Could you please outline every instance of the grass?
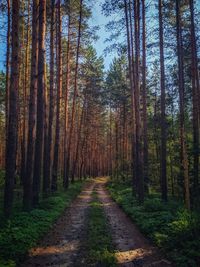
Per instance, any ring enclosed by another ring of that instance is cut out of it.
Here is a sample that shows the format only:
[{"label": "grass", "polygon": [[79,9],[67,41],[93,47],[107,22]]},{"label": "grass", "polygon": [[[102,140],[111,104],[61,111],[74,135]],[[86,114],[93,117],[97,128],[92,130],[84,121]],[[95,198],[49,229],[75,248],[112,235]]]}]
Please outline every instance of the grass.
[{"label": "grass", "polygon": [[142,206],[139,205],[136,199],[132,194],[132,190],[129,184],[117,182],[111,182],[107,185],[113,199],[122,207],[125,212],[139,227],[143,233],[147,236],[159,247],[164,251],[168,258],[172,260],[179,267],[200,267],[200,215],[195,213],[190,213],[186,210],[183,207],[180,203],[170,200],[169,203],[165,204],[155,195],[151,195],[147,198]]},{"label": "grass", "polygon": [[15,207],[12,217],[9,221],[1,221],[0,238],[0,267],[11,267],[15,266],[24,260],[26,256],[29,249],[35,246],[40,239],[48,232],[53,225],[57,219],[62,213],[70,204],[75,197],[81,192],[82,187],[82,183],[78,182],[71,185],[67,191],[58,192],[48,198],[41,201],[37,209],[35,209],[30,212],[24,212]]},{"label": "grass", "polygon": [[96,192],[93,192],[93,199],[91,203],[91,206],[88,220],[89,220],[87,240],[87,256],[86,260],[88,265],[95,266],[102,266],[107,267],[105,266],[113,267],[117,266],[116,264],[116,260],[112,244],[112,239],[111,234],[109,230],[108,223],[102,207],[100,202],[98,199]]}]

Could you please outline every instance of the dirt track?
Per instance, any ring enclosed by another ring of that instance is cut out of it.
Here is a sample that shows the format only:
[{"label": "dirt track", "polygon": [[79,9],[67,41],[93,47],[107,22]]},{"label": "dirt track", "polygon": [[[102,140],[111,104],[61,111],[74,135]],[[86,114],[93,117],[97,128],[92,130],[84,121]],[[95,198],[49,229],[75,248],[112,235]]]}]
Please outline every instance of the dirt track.
[{"label": "dirt track", "polygon": [[[84,261],[84,254],[88,252],[84,252],[84,244],[87,240],[86,234],[87,226],[87,213],[89,209],[91,198],[91,192],[95,189],[101,202],[109,222],[114,246],[116,250],[116,256],[119,266],[129,266],[135,267],[139,266],[148,267],[167,267],[172,266],[168,261],[163,258],[159,251],[148,242],[133,223],[111,198],[105,186],[106,182],[106,178],[100,178],[89,183],[78,197],[64,213],[54,226],[52,230],[48,233],[40,243],[38,247],[31,249],[28,260],[21,267],[40,267],[44,266],[63,267],[72,266],[76,267],[87,266]],[[101,267],[98,264],[96,266]]]},{"label": "dirt track", "polygon": [[117,251],[116,254],[117,259],[120,266],[130,266],[134,267],[138,266],[151,267],[149,266],[162,267],[167,267],[172,266],[169,261],[165,260],[155,247],[150,244],[139,231],[138,229],[122,210],[111,198],[105,186],[106,179],[98,179],[98,194],[103,206],[110,225],[114,244]]},{"label": "dirt track", "polygon": [[58,267],[79,266],[83,266],[80,262],[81,245],[83,241],[86,228],[86,223],[87,213],[91,199],[91,195],[95,183],[93,182],[86,186],[82,192],[66,211],[64,213],[54,226],[52,230],[48,233],[40,243],[38,247],[34,248],[30,251],[30,255],[28,259],[21,267],[40,267],[49,266]]}]

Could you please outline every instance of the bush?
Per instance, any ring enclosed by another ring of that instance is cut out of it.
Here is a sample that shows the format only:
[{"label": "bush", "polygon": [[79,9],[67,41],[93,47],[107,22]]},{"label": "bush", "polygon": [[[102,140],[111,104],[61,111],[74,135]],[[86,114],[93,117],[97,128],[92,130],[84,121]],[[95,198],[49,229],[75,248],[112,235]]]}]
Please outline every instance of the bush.
[{"label": "bush", "polygon": [[164,205],[163,201],[162,203],[160,199],[156,198],[152,198],[152,199],[145,200],[144,205],[144,207],[145,211],[149,212],[150,211],[161,211],[166,210],[166,205]]},{"label": "bush", "polygon": [[11,260],[7,261],[1,260],[0,258],[0,266],[3,267],[15,267],[16,266],[15,262]]}]

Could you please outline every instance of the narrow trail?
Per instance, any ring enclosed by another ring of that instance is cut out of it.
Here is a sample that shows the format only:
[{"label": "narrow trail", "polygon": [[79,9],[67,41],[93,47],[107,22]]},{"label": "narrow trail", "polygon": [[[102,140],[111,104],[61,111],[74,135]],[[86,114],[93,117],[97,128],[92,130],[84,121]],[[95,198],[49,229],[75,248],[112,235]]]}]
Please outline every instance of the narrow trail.
[{"label": "narrow trail", "polygon": [[80,258],[79,255],[81,252],[81,245],[83,241],[86,228],[86,223],[87,213],[91,199],[91,194],[93,190],[94,186],[94,182],[90,182],[92,183],[87,184],[77,199],[73,201],[71,205],[58,220],[51,231],[46,235],[40,243],[38,247],[33,248],[30,252],[29,258],[21,267],[39,267],[50,266],[57,267],[80,266],[84,266],[79,262]]},{"label": "narrow trail", "polygon": [[98,185],[96,188],[99,198],[102,203],[104,210],[109,222],[114,245],[117,251],[116,256],[119,266],[130,267],[135,267],[139,266],[146,267],[168,267],[173,265],[169,261],[165,260],[158,250],[158,249],[152,246],[146,238],[142,235],[138,229],[122,210],[112,199],[109,194],[105,186],[106,182],[105,178],[97,180]]},{"label": "narrow trail", "polygon": [[[148,242],[133,223],[116,203],[111,198],[105,186],[107,181],[106,178],[99,178],[92,181],[85,186],[82,192],[58,220],[50,231],[41,241],[37,247],[31,249],[27,261],[20,266],[23,267],[42,267],[46,266],[61,267],[87,267],[85,260],[86,251],[85,250],[85,242],[87,242],[87,235],[86,237],[88,223],[87,216],[92,198],[92,193],[94,189],[98,194],[98,196],[109,222],[114,247],[117,253],[115,253],[119,266],[130,267],[167,267],[172,266],[171,263],[164,259],[160,252]],[[98,264],[94,266],[105,267]]]}]

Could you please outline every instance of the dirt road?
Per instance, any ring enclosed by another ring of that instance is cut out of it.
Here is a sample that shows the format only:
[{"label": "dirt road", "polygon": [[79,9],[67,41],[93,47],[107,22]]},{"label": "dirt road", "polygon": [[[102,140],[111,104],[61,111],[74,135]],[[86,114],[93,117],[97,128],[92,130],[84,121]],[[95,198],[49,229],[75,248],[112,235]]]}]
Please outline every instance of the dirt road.
[{"label": "dirt road", "polygon": [[116,256],[119,266],[130,266],[134,267],[139,266],[148,267],[152,266],[157,267],[167,267],[172,266],[169,261],[165,260],[158,250],[150,244],[146,238],[142,235],[138,229],[122,210],[111,198],[105,186],[106,182],[105,178],[97,180],[98,185],[97,188],[99,198],[102,203],[107,217],[109,222],[113,240],[114,246],[117,251]]},{"label": "dirt road", "polygon": [[[101,202],[109,223],[114,246],[116,250],[116,256],[119,266],[132,267],[142,266],[145,267],[167,267],[172,266],[171,263],[164,259],[158,249],[152,246],[148,241],[140,232],[134,224],[126,215],[122,210],[111,198],[107,190],[105,185],[107,181],[106,178],[100,178],[89,182],[79,196],[64,213],[54,226],[52,230],[48,233],[40,243],[38,247],[34,248],[30,251],[30,255],[27,261],[21,267],[51,266],[55,267],[80,266],[86,267],[87,266],[82,258],[85,253],[84,248],[87,241],[87,216],[92,196],[91,197],[92,190],[96,191]],[[97,262],[96,266],[100,266]]]},{"label": "dirt road", "polygon": [[21,267],[38,267],[51,266],[56,267],[81,266],[79,262],[79,255],[81,252],[81,245],[83,241],[87,223],[86,222],[87,214],[91,199],[91,194],[93,190],[95,183],[91,182],[86,185],[82,192],[66,211],[64,213],[54,226],[52,230],[48,233],[40,243],[38,247],[33,248],[30,252],[30,255],[28,259]]}]

